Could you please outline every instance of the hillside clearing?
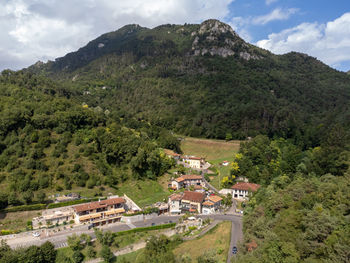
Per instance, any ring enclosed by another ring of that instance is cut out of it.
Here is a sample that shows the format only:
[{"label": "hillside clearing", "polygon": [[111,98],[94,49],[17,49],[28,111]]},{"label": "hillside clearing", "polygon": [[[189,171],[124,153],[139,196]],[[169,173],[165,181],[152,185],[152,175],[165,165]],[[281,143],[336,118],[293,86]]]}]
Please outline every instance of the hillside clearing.
[{"label": "hillside clearing", "polygon": [[232,141],[214,140],[208,139],[203,139],[187,137],[181,142],[181,149],[185,155],[192,155],[206,158],[207,161],[214,162],[220,160],[232,159],[234,153],[238,151],[240,146],[240,141],[236,140]]}]

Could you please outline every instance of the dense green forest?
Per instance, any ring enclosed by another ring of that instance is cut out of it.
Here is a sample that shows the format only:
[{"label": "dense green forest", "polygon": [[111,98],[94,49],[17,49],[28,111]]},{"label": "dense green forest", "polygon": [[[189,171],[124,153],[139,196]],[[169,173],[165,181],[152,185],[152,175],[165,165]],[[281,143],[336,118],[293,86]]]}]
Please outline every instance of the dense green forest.
[{"label": "dense green forest", "polygon": [[103,111],[99,108],[90,108],[77,102],[73,99],[74,93],[48,79],[21,72],[3,71],[0,77],[0,186],[2,190],[0,196],[1,208],[11,205],[27,204],[34,202],[44,202],[46,198],[46,193],[79,187],[92,189],[97,195],[101,194],[98,187],[108,186],[115,187],[121,182],[131,178],[137,179],[148,178],[154,179],[165,172],[173,163],[161,153],[160,148],[171,148],[178,151],[179,141],[166,130],[133,119],[116,121],[109,117],[109,112]]},{"label": "dense green forest", "polygon": [[350,78],[348,74],[336,71],[317,60],[304,54],[292,52],[285,55],[275,55],[245,42],[227,25],[215,20],[208,20],[199,25],[165,25],[150,29],[134,25],[126,26],[116,31],[102,35],[77,51],[45,64],[39,62],[27,70],[61,81],[75,90],[76,98],[92,107],[99,107],[114,111],[116,117],[123,118],[133,117],[174,131],[181,134],[197,137],[243,139],[261,134],[294,139],[296,144],[303,144],[304,149],[319,145],[319,128],[331,126],[335,123],[340,123],[345,127],[349,127]]},{"label": "dense green forest", "polygon": [[[305,151],[289,142],[283,139],[271,140],[264,136],[258,136],[249,142],[243,144],[239,152],[236,156],[236,165],[232,172],[233,176],[245,175],[252,181],[263,185],[249,202],[245,210],[244,220],[244,243],[241,248],[242,253],[237,257],[237,262],[350,262],[350,203],[349,138],[341,127],[337,127],[329,132],[328,139],[319,146]],[[246,251],[248,247],[252,242],[257,244],[257,248],[251,252]]]}]

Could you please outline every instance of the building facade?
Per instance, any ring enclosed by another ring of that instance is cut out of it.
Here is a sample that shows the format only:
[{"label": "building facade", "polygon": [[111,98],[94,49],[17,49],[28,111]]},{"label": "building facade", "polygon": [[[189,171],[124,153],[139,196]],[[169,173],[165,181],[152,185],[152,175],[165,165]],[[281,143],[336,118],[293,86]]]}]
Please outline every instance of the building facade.
[{"label": "building facade", "polygon": [[100,201],[93,202],[85,204],[75,206],[74,208],[75,224],[92,224],[93,226],[97,226],[104,225],[110,223],[119,222],[122,216],[127,210],[125,198],[117,197],[116,198],[112,198]]},{"label": "building facade", "polygon": [[182,188],[188,188],[191,186],[204,186],[203,177],[199,175],[183,175],[179,177],[172,180],[171,185],[172,189],[177,190],[181,189]]},{"label": "building facade", "polygon": [[260,185],[251,183],[243,182],[237,182],[236,184],[231,187],[232,193],[232,197],[236,199],[245,200],[249,198],[250,193],[255,192],[260,188]]}]

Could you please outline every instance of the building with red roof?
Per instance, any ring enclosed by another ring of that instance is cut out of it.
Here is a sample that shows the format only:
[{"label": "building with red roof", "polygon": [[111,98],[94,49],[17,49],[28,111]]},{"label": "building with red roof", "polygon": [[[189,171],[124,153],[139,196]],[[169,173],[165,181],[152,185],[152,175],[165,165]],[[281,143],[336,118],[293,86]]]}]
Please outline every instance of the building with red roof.
[{"label": "building with red roof", "polygon": [[255,192],[261,187],[259,186],[261,185],[252,183],[244,182],[237,182],[236,184],[231,187],[232,191],[232,197],[238,199],[246,199],[248,198],[250,193]]},{"label": "building with red roof", "polygon": [[171,184],[171,188],[175,190],[178,190],[182,188],[187,188],[193,185],[194,186],[204,186],[203,183],[203,178],[201,175],[197,175],[191,174],[193,175],[183,175],[179,177],[172,180]]}]

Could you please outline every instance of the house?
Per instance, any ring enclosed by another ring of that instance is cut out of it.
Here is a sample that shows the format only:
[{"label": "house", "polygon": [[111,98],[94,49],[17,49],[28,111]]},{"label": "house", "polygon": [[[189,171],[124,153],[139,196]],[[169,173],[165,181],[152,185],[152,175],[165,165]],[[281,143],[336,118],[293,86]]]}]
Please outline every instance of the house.
[{"label": "house", "polygon": [[212,214],[218,211],[219,211],[221,204],[223,199],[220,196],[214,195],[207,197],[203,205],[203,206],[202,210],[203,214]]},{"label": "house", "polygon": [[190,191],[184,191],[181,202],[181,208],[182,212],[187,212],[187,211],[192,213],[195,212],[201,213],[202,211],[202,204],[205,198],[205,194],[203,193],[196,192]]},{"label": "house", "polygon": [[201,169],[202,167],[205,163],[205,162],[204,158],[197,157],[193,156],[184,156],[183,159],[184,162],[188,164],[190,168],[192,168]]},{"label": "house", "polygon": [[175,160],[179,160],[181,159],[181,155],[177,153],[176,153],[173,151],[168,149],[164,149],[164,153],[168,156],[167,157]]},{"label": "house", "polygon": [[37,229],[41,227],[46,227],[52,225],[59,225],[68,223],[72,220],[74,219],[74,211],[72,207],[61,207],[63,208],[58,208],[45,210],[42,212],[42,216],[37,217],[33,218],[32,222],[33,226],[33,229]]},{"label": "house", "polygon": [[199,175],[183,175],[179,177],[172,180],[171,184],[171,188],[175,190],[177,190],[183,188],[187,188],[191,186],[204,186],[203,177]]},{"label": "house", "polygon": [[232,197],[236,199],[248,199],[250,193],[252,192],[256,192],[260,187],[260,185],[251,183],[243,182],[237,182],[236,184],[231,187],[232,191]]},{"label": "house", "polygon": [[177,193],[170,195],[168,201],[169,210],[170,214],[180,214],[181,212],[181,206],[182,194],[175,194]]},{"label": "house", "polygon": [[125,199],[120,197],[112,198],[100,201],[92,202],[85,204],[78,205],[73,207],[74,211],[75,219],[75,224],[84,224],[86,223],[94,225],[92,226],[97,226],[120,221],[122,215],[126,210],[127,208]]}]

